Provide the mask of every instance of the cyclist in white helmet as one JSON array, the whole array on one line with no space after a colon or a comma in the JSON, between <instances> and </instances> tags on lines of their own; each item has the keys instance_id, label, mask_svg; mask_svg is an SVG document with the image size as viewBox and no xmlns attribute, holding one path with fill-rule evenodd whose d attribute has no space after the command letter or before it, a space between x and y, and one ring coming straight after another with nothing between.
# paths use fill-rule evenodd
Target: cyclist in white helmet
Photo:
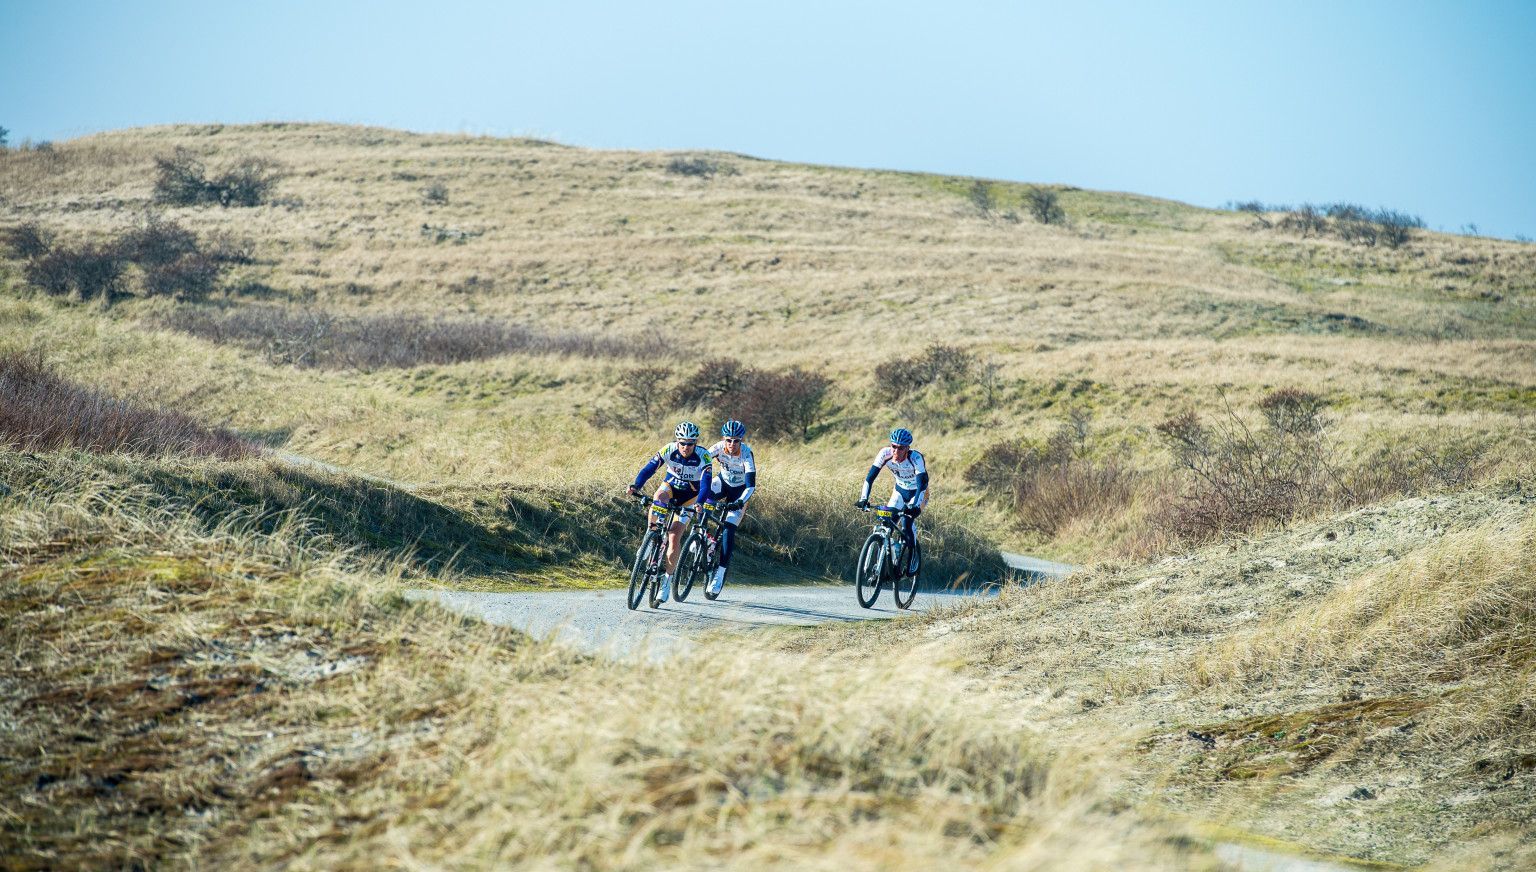
<instances>
[{"instance_id":1,"label":"cyclist in white helmet","mask_svg":"<svg viewBox=\"0 0 1536 872\"><path fill-rule=\"evenodd\" d=\"M897 428L890 433L890 444L879 451L869 470L856 506L867 510L872 487L882 468L889 469L896 482L888 505L903 512L901 522L903 551L910 555L915 537L915 520L926 503L929 479L923 454L912 448L913 434L907 428ZM909 565L906 571L910 574L914 569Z\"/></svg>"},{"instance_id":2,"label":"cyclist in white helmet","mask_svg":"<svg viewBox=\"0 0 1536 872\"><path fill-rule=\"evenodd\" d=\"M712 596L718 595L723 586L733 551L736 530L744 515L745 504L756 490L756 469L752 449L744 440L746 428L742 422L730 419L721 428L722 439L713 445L708 452L712 459L718 462L719 470L713 485L713 499L727 503L739 501L744 505L728 513L724 519L720 535L720 563L709 583L708 593Z\"/></svg>"},{"instance_id":3,"label":"cyclist in white helmet","mask_svg":"<svg viewBox=\"0 0 1536 872\"><path fill-rule=\"evenodd\" d=\"M653 500L664 505L669 503L685 508L695 503L708 501L711 493L711 456L709 451L696 447L700 431L697 425L690 421L682 421L675 429L675 440L664 445L639 472L627 490L632 496L639 495L644 484L662 466L667 467L662 482L654 494ZM663 576L659 600L665 603L670 597L672 576L680 555L680 545L686 514L681 512L668 532L667 569Z\"/></svg>"}]
</instances>

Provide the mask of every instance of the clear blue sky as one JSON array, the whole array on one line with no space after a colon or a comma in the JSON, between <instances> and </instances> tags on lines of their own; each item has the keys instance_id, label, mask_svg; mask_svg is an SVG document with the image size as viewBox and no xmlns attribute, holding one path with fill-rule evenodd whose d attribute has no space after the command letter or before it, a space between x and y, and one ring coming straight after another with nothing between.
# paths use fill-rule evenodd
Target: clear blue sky
<instances>
[{"instance_id":1,"label":"clear blue sky","mask_svg":"<svg viewBox=\"0 0 1536 872\"><path fill-rule=\"evenodd\" d=\"M330 120L430 131L540 135L591 147L724 149L778 159L941 172L1139 192L1210 206L1248 197L1283 202L1349 200L1404 209L1447 231L1474 221L1485 234L1536 236L1536 2L1124 2L611 2L219 2L0 0L0 121L12 138L61 140L103 129L174 122Z\"/></svg>"}]
</instances>

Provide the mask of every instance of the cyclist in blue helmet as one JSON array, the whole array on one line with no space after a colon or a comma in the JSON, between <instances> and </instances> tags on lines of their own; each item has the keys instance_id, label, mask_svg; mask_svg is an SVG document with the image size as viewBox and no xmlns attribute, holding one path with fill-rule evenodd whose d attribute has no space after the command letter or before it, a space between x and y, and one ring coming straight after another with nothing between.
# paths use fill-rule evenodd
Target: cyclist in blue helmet
<instances>
[{"instance_id":1,"label":"cyclist in blue helmet","mask_svg":"<svg viewBox=\"0 0 1536 872\"><path fill-rule=\"evenodd\" d=\"M867 509L873 484L882 469L889 469L896 482L888 505L903 512L901 522L903 551L908 554L912 553L911 545L915 540L915 520L926 503L929 479L923 454L912 447L914 435L907 428L897 428L890 432L889 444L878 452L869 470L856 506L861 509ZM909 566L907 570L909 575L913 568Z\"/></svg>"},{"instance_id":2,"label":"cyclist in blue helmet","mask_svg":"<svg viewBox=\"0 0 1536 872\"><path fill-rule=\"evenodd\" d=\"M715 499L727 503L739 501L745 504L755 492L756 482L755 460L750 445L745 442L746 428L742 422L730 419L721 428L721 439L708 450L709 455L719 464L712 490ZM744 506L727 514L723 521L720 537L720 563L709 583L708 592L710 596L717 596L722 588L733 551L736 530L744 515Z\"/></svg>"}]
</instances>

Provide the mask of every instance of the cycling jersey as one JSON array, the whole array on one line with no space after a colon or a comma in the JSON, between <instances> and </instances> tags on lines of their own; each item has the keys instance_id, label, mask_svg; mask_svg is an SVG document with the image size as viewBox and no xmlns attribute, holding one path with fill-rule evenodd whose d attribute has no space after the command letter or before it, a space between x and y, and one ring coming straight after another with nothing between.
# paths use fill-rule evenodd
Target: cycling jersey
<instances>
[{"instance_id":1,"label":"cycling jersey","mask_svg":"<svg viewBox=\"0 0 1536 872\"><path fill-rule=\"evenodd\" d=\"M718 475L722 484L737 487L755 488L755 463L751 446L744 442L739 444L740 454L733 455L726 452L724 440L718 442L709 449L710 458L719 465Z\"/></svg>"},{"instance_id":2,"label":"cycling jersey","mask_svg":"<svg viewBox=\"0 0 1536 872\"><path fill-rule=\"evenodd\" d=\"M867 501L872 486L882 468L889 469L894 477L897 490L908 492L901 496L907 506L920 507L925 501L928 484L928 475L923 455L915 449L909 450L907 460L896 461L894 449L886 445L877 455L867 475L860 498Z\"/></svg>"},{"instance_id":3,"label":"cycling jersey","mask_svg":"<svg viewBox=\"0 0 1536 872\"><path fill-rule=\"evenodd\" d=\"M719 469L714 485L714 494L716 498L726 502L740 501L745 504L755 492L756 480L755 461L751 447L745 442L740 443L740 454L732 455L725 451L725 442L721 440L711 447L709 452L713 460L718 463ZM740 524L744 514L744 507L732 511L725 519L727 524Z\"/></svg>"},{"instance_id":4,"label":"cycling jersey","mask_svg":"<svg viewBox=\"0 0 1536 872\"><path fill-rule=\"evenodd\" d=\"M664 482L675 491L691 493L697 490L700 502L709 499L711 491L711 453L704 448L696 446L691 456L684 456L674 441L663 446L640 471L634 482L634 487L639 488L661 467L665 466Z\"/></svg>"}]
</instances>

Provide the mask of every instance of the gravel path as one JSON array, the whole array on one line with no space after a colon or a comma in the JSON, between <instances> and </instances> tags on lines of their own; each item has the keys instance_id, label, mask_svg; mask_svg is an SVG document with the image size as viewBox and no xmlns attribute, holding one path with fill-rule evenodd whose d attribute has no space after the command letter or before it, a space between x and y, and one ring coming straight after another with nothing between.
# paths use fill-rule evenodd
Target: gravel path
<instances>
[{"instance_id":1,"label":"gravel path","mask_svg":"<svg viewBox=\"0 0 1536 872\"><path fill-rule=\"evenodd\" d=\"M852 585L798 585L792 586L732 585L728 582L720 599L712 602L703 597L702 587L696 587L686 603L669 602L654 611L644 604L633 612L626 607L626 590L501 593L431 590L408 590L408 599L434 601L457 612L500 625L513 627L540 638L551 636L587 650L623 654L637 652L658 656L687 647L690 639L711 631L741 631L770 626L806 626L830 622L891 618L910 613L897 610L887 588L872 610L859 607ZM988 593L931 593L923 590L917 597L912 612Z\"/></svg>"}]
</instances>

